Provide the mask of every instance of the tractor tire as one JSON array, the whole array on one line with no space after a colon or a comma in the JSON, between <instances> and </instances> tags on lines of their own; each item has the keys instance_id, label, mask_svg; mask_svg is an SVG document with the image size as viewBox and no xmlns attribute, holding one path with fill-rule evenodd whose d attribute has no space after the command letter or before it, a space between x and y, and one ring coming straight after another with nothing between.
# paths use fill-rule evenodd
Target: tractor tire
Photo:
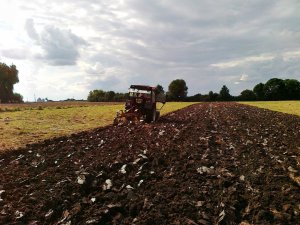
<instances>
[{"instance_id":1,"label":"tractor tire","mask_svg":"<svg viewBox=\"0 0 300 225\"><path fill-rule=\"evenodd\" d=\"M152 118L151 122L155 122L157 119L157 114L155 108L152 113Z\"/></svg>"},{"instance_id":2,"label":"tractor tire","mask_svg":"<svg viewBox=\"0 0 300 225\"><path fill-rule=\"evenodd\" d=\"M152 114L151 111L148 111L146 115L145 120L146 123L150 123L152 118Z\"/></svg>"},{"instance_id":3,"label":"tractor tire","mask_svg":"<svg viewBox=\"0 0 300 225\"><path fill-rule=\"evenodd\" d=\"M148 114L147 112L145 122L149 123L154 122L155 122L157 117L156 118L157 113L156 115L156 110L155 109L153 110L148 111Z\"/></svg>"},{"instance_id":4,"label":"tractor tire","mask_svg":"<svg viewBox=\"0 0 300 225\"><path fill-rule=\"evenodd\" d=\"M156 111L156 120L155 121L159 120L160 116L160 111Z\"/></svg>"}]
</instances>

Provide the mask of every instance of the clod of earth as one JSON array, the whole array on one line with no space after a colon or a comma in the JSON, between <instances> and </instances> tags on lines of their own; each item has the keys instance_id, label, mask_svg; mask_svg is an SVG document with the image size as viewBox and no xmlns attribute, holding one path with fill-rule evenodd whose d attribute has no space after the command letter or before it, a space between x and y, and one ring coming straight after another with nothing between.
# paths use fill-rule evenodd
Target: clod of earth
<instances>
[{"instance_id":1,"label":"clod of earth","mask_svg":"<svg viewBox=\"0 0 300 225\"><path fill-rule=\"evenodd\" d=\"M126 174L126 170L125 170L127 165L125 165L127 164L123 165L121 169L120 168L120 172L123 174Z\"/></svg>"},{"instance_id":2,"label":"clod of earth","mask_svg":"<svg viewBox=\"0 0 300 225\"><path fill-rule=\"evenodd\" d=\"M299 224L300 218L300 117L284 114L233 103L204 103L186 108L172 113L151 124L129 124L121 126L112 126L48 140L15 151L5 152L0 155L0 224L186 224L238 224L242 225L263 224Z\"/></svg>"},{"instance_id":3,"label":"clod of earth","mask_svg":"<svg viewBox=\"0 0 300 225\"><path fill-rule=\"evenodd\" d=\"M1 199L1 194L5 192L5 190L0 190L0 201L3 201L2 197Z\"/></svg>"},{"instance_id":4,"label":"clod of earth","mask_svg":"<svg viewBox=\"0 0 300 225\"><path fill-rule=\"evenodd\" d=\"M107 179L104 184L103 186L103 190L107 190L111 189L112 185L112 181L109 179Z\"/></svg>"}]
</instances>

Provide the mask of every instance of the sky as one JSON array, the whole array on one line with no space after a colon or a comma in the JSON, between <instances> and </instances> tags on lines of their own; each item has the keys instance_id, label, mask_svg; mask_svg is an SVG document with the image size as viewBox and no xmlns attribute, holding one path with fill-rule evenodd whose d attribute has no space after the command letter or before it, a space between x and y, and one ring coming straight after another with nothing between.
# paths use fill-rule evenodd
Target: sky
<instances>
[{"instance_id":1,"label":"sky","mask_svg":"<svg viewBox=\"0 0 300 225\"><path fill-rule=\"evenodd\" d=\"M89 91L96 89L111 90L118 92L127 92L129 84L162 85L166 91L171 81L175 79L184 79L188 87L188 96L200 93L204 94L210 91L219 92L223 84L229 88L232 95L238 95L243 89L252 89L255 84L266 81L274 77L285 79L300 79L300 0L294 0L184 0L34 0L26 1L20 0L0 0L0 61L10 65L14 63L19 71L19 83L15 85L14 91L23 95L25 101L31 101L38 97L59 100L70 98L86 99Z\"/></svg>"}]
</instances>

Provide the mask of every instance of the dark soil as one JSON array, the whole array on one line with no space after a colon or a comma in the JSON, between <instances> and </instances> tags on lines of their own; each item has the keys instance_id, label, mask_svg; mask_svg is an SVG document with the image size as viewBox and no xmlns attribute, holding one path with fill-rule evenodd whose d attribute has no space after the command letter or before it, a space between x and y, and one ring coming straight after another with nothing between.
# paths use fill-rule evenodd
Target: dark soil
<instances>
[{"instance_id":1,"label":"dark soil","mask_svg":"<svg viewBox=\"0 0 300 225\"><path fill-rule=\"evenodd\" d=\"M207 103L189 107L166 116L156 123L122 126L111 126L68 136L45 141L16 151L5 152L0 155L0 224L152 224L244 224L300 224L300 117L260 109L233 103Z\"/></svg>"}]
</instances>

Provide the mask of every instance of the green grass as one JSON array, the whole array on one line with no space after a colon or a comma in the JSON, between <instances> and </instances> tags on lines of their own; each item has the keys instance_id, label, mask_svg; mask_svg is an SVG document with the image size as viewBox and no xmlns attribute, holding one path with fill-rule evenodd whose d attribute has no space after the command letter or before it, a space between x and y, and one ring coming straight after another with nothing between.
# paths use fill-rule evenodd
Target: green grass
<instances>
[{"instance_id":1,"label":"green grass","mask_svg":"<svg viewBox=\"0 0 300 225\"><path fill-rule=\"evenodd\" d=\"M300 101L263 101L261 102L240 102L240 103L257 107L271 110L285 113L292 114L300 116Z\"/></svg>"},{"instance_id":2,"label":"green grass","mask_svg":"<svg viewBox=\"0 0 300 225\"><path fill-rule=\"evenodd\" d=\"M65 103L58 105L49 106L49 104L45 103L31 109L31 106L26 106L29 108L22 108L22 110L15 110L13 105L9 106L11 111L0 112L0 150L11 148L17 148L27 144L36 142L50 138L75 133L86 130L107 125L112 124L114 118L117 111L124 108L124 103L117 104L81 105L79 104L71 107ZM195 103L175 102L169 102L163 108L160 114L164 115L168 113L185 107Z\"/></svg>"}]
</instances>

